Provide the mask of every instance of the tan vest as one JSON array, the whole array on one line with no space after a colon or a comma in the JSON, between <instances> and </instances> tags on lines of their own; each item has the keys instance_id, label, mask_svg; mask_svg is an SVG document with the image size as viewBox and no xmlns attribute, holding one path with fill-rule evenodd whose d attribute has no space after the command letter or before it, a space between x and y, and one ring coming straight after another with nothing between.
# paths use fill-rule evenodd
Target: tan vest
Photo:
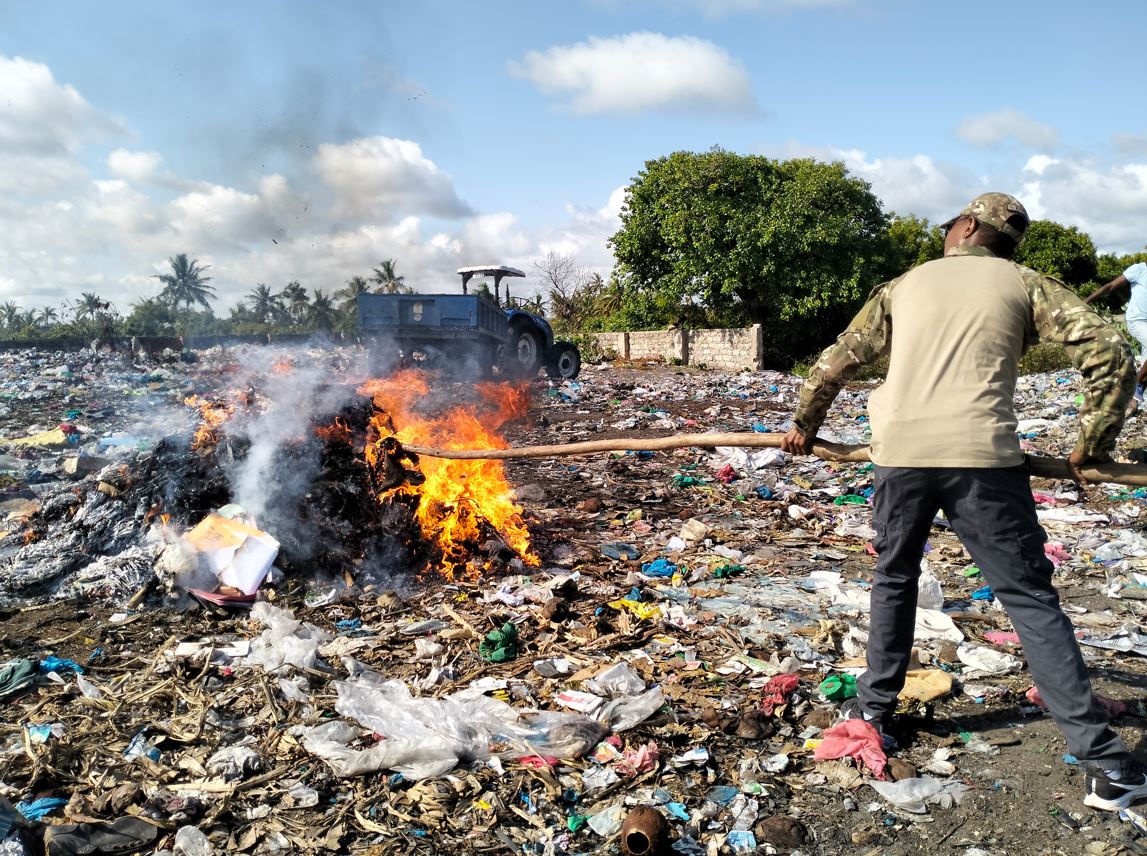
<instances>
[{"instance_id":1,"label":"tan vest","mask_svg":"<svg viewBox=\"0 0 1147 856\"><path fill-rule=\"evenodd\" d=\"M890 365L886 381L870 396L871 456L878 465L893 467L1005 467L1018 465L1023 460L1017 436L1014 397L1019 361L1033 323L1031 300L1016 266L1003 259L971 255L944 257L911 270L888 295L892 322Z\"/></svg>"}]
</instances>

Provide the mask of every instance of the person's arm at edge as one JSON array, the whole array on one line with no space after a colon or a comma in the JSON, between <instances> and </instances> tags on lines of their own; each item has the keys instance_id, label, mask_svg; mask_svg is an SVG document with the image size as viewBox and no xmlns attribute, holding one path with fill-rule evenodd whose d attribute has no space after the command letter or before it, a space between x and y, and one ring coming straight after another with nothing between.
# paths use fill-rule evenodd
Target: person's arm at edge
<instances>
[{"instance_id":1,"label":"person's arm at edge","mask_svg":"<svg viewBox=\"0 0 1147 856\"><path fill-rule=\"evenodd\" d=\"M1085 298L1083 302L1089 304L1117 288L1121 286L1129 284L1129 281L1123 273L1097 289Z\"/></svg>"},{"instance_id":2,"label":"person's arm at edge","mask_svg":"<svg viewBox=\"0 0 1147 856\"><path fill-rule=\"evenodd\" d=\"M901 278L897 278L874 289L867 301L835 343L827 348L816 361L800 391L798 405L793 418L793 427L782 440L781 450L794 454L807 455L830 406L841 389L860 367L887 353L891 340L891 319L888 313L887 301L890 290Z\"/></svg>"},{"instance_id":3,"label":"person's arm at edge","mask_svg":"<svg viewBox=\"0 0 1147 856\"><path fill-rule=\"evenodd\" d=\"M1089 462L1109 459L1124 421L1126 405L1134 390L1135 375L1134 364L1128 344L1116 330L1101 319L1097 313L1062 283L1029 270L1023 277L1032 302L1034 326L1040 339L1060 343L1075 367L1080 371L1085 383L1084 402L1080 410L1080 434L1068 462L1079 481L1079 468Z\"/></svg>"}]
</instances>

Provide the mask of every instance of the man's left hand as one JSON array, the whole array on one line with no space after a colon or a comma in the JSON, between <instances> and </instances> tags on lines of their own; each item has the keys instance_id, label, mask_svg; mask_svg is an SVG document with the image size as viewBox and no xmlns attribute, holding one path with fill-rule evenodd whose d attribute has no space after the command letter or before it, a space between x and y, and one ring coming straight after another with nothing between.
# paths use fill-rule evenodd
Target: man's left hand
<instances>
[{"instance_id":1,"label":"man's left hand","mask_svg":"<svg viewBox=\"0 0 1147 856\"><path fill-rule=\"evenodd\" d=\"M812 454L812 448L814 437L807 436L794 426L790 431L786 433L781 442L781 449L786 452L796 455L808 455Z\"/></svg>"}]
</instances>

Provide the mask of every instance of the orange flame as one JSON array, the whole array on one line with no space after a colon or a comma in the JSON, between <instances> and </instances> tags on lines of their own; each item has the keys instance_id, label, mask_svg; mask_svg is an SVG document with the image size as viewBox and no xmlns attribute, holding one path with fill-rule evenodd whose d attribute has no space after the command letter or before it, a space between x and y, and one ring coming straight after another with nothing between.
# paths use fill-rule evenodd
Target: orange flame
<instances>
[{"instance_id":1,"label":"orange flame","mask_svg":"<svg viewBox=\"0 0 1147 856\"><path fill-rule=\"evenodd\" d=\"M272 367L272 372L277 375L287 375L292 374L295 368L295 358L291 356L280 358Z\"/></svg>"},{"instance_id":2,"label":"orange flame","mask_svg":"<svg viewBox=\"0 0 1147 856\"><path fill-rule=\"evenodd\" d=\"M315 427L314 432L319 438L325 442L344 442L348 443L351 441L352 433L344 418L336 417L334 423L327 427Z\"/></svg>"},{"instance_id":3,"label":"orange flame","mask_svg":"<svg viewBox=\"0 0 1147 856\"><path fill-rule=\"evenodd\" d=\"M472 548L481 539L480 526L484 521L529 565L537 566L541 562L532 552L529 533L522 519L522 509L515 503L500 460L456 460L422 457L419 463L425 481L419 485L402 484L393 491L419 498L416 516L423 535L441 548L445 575L452 579L459 573L466 575ZM418 413L414 406L429 392L426 376L418 370L406 370L386 379L367 381L358 392L372 397L377 410L367 437L366 455L368 464L377 470L382 464L382 440L392 436L401 443L431 445L448 449L505 448L507 444L496 431L507 422L526 413L528 406L528 389L490 383L478 384L484 408L455 407L440 415L428 416Z\"/></svg>"},{"instance_id":4,"label":"orange flame","mask_svg":"<svg viewBox=\"0 0 1147 856\"><path fill-rule=\"evenodd\" d=\"M192 440L192 448L198 450L214 445L218 442L219 438L218 432L220 427L234 415L235 406L225 401L207 399L193 395L183 400L186 405L198 408L200 412L201 423Z\"/></svg>"}]
</instances>

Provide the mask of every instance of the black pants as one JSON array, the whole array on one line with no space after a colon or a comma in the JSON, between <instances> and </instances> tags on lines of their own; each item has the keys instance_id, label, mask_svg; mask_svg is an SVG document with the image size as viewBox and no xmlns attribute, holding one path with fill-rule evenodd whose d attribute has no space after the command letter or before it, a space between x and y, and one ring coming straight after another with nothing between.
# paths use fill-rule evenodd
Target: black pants
<instances>
[{"instance_id":1,"label":"black pants","mask_svg":"<svg viewBox=\"0 0 1147 856\"><path fill-rule=\"evenodd\" d=\"M867 670L858 681L859 704L867 712L884 718L892 713L904 682L913 641L920 561L935 513L941 509L1012 620L1035 684L1065 737L1070 752L1082 760L1121 762L1129 755L1121 739L1109 728L1107 713L1095 697L1071 623L1060 608L1058 595L1051 581L1053 567L1044 553L1046 534L1038 522L1026 466L1007 468L875 468L874 519L878 556L871 599Z\"/></svg>"}]
</instances>

